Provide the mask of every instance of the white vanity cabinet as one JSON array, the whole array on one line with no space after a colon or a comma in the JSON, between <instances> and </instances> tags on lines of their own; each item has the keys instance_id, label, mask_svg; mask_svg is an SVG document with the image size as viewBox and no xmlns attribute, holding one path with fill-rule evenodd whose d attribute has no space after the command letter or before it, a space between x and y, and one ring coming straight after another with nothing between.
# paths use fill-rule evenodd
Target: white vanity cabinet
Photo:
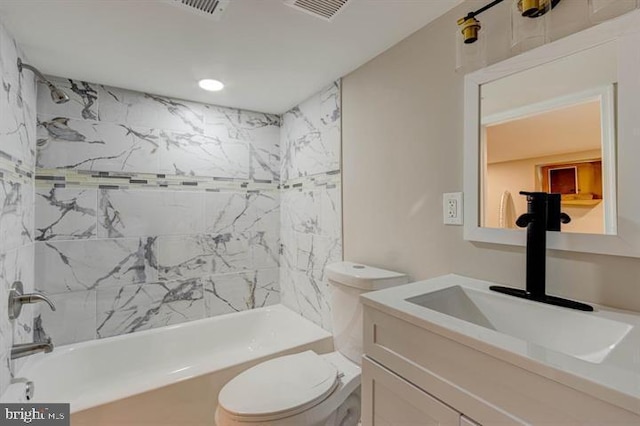
<instances>
[{"instance_id":1,"label":"white vanity cabinet","mask_svg":"<svg viewBox=\"0 0 640 426\"><path fill-rule=\"evenodd\" d=\"M423 426L432 425L455 426L461 425L461 414L434 398L419 388L410 383L366 357L364 357L362 365L363 424L374 426Z\"/></svg>"},{"instance_id":2,"label":"white vanity cabinet","mask_svg":"<svg viewBox=\"0 0 640 426\"><path fill-rule=\"evenodd\" d=\"M563 376L546 377L534 368L526 368L504 360L489 344L479 349L460 342L454 337L435 328L427 327L409 315L382 308L365 299L364 316L364 353L362 373L363 426L462 425L467 426L554 424L601 424L640 425L640 415L577 389L566 383Z\"/></svg>"}]
</instances>

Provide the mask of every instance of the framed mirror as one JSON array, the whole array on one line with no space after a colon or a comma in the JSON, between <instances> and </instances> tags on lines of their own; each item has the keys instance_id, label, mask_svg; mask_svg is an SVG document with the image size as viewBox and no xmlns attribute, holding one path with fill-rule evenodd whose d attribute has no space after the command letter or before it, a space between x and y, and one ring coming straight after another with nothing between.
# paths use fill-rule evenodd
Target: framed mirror
<instances>
[{"instance_id":1,"label":"framed mirror","mask_svg":"<svg viewBox=\"0 0 640 426\"><path fill-rule=\"evenodd\" d=\"M640 120L633 115L640 110L640 34L640 12L634 12L599 25L465 76L465 158L464 162L465 202L465 240L516 245L525 245L525 231L516 227L515 220L526 211L526 199L517 193L521 191L561 192L563 211L572 218L571 224L563 225L562 232L548 233L548 247L555 249L640 257L640 147Z\"/></svg>"}]
</instances>

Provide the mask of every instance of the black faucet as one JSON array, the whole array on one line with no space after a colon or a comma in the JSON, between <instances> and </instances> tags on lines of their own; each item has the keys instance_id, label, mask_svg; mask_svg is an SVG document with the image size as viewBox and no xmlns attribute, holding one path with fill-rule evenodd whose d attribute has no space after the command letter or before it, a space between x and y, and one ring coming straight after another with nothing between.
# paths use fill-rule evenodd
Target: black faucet
<instances>
[{"instance_id":1,"label":"black faucet","mask_svg":"<svg viewBox=\"0 0 640 426\"><path fill-rule=\"evenodd\" d=\"M510 295L553 305L586 311L593 311L593 307L583 303L548 295L545 288L546 266L546 231L560 231L562 223L569 223L571 219L567 214L561 212L561 194L541 192L521 192L519 194L527 196L528 207L527 212L519 217L516 222L517 227L527 228L526 267L526 290L500 286L490 286L491 290Z\"/></svg>"}]
</instances>

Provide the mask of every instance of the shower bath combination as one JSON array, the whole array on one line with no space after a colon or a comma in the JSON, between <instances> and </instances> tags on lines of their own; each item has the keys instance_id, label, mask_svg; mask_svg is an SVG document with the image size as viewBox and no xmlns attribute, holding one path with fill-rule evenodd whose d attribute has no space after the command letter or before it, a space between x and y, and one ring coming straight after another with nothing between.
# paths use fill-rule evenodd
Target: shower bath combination
<instances>
[{"instance_id":1,"label":"shower bath combination","mask_svg":"<svg viewBox=\"0 0 640 426\"><path fill-rule=\"evenodd\" d=\"M28 69L32 71L36 76L38 80L47 85L51 93L51 97L53 102L57 104L65 103L69 101L68 95L63 91L57 87L46 78L39 70L32 66L27 64L24 64L20 58L18 58L17 66L20 73L21 73L23 69Z\"/></svg>"}]
</instances>

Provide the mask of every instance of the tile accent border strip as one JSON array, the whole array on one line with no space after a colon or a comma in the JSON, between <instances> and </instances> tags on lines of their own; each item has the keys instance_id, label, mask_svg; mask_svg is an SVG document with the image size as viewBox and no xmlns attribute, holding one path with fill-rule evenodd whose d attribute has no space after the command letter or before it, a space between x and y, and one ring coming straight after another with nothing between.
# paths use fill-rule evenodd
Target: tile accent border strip
<instances>
[{"instance_id":1,"label":"tile accent border strip","mask_svg":"<svg viewBox=\"0 0 640 426\"><path fill-rule=\"evenodd\" d=\"M33 178L34 173L20 164L12 157L0 151L0 180L27 183L31 183Z\"/></svg>"},{"instance_id":2,"label":"tile accent border strip","mask_svg":"<svg viewBox=\"0 0 640 426\"><path fill-rule=\"evenodd\" d=\"M81 188L116 189L174 190L195 191L219 191L223 190L240 191L256 191L299 190L339 184L341 180L340 170L293 179L281 184L277 182L227 178L157 174L82 171L53 169L38 169L35 177L36 187ZM0 162L0 173L4 172Z\"/></svg>"}]
</instances>

